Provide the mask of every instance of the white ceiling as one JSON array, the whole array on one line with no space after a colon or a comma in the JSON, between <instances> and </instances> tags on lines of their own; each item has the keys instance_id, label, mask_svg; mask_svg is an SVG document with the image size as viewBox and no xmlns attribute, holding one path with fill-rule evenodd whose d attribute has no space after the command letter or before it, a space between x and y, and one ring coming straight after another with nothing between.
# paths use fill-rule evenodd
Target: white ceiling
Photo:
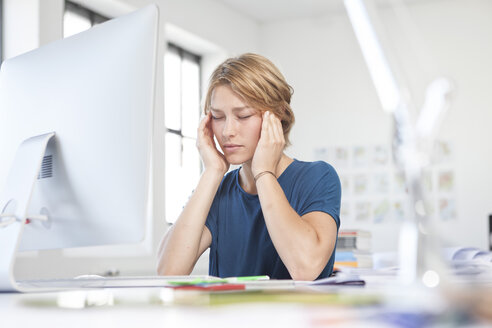
<instances>
[{"instance_id":1,"label":"white ceiling","mask_svg":"<svg viewBox=\"0 0 492 328\"><path fill-rule=\"evenodd\" d=\"M343 11L343 0L215 0L261 23L275 21L311 17L324 14L335 11Z\"/></svg>"},{"instance_id":2,"label":"white ceiling","mask_svg":"<svg viewBox=\"0 0 492 328\"><path fill-rule=\"evenodd\" d=\"M261 23L293 19L317 17L332 13L344 13L345 9L343 4L343 0L215 0L248 17ZM428 3L430 0L374 0L378 6L382 6L394 4L401 1L407 5L417 3ZM433 1L447 1L445 0L432 0Z\"/></svg>"}]
</instances>

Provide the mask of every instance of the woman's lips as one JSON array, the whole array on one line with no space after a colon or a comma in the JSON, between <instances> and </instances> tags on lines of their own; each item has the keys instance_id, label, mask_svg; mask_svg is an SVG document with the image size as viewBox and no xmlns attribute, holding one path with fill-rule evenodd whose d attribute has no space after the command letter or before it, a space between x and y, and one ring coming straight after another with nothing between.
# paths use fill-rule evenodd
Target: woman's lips
<instances>
[{"instance_id":1,"label":"woman's lips","mask_svg":"<svg viewBox=\"0 0 492 328\"><path fill-rule=\"evenodd\" d=\"M228 145L224 145L224 150L231 152L235 151L241 148L242 147L241 145L229 144Z\"/></svg>"}]
</instances>

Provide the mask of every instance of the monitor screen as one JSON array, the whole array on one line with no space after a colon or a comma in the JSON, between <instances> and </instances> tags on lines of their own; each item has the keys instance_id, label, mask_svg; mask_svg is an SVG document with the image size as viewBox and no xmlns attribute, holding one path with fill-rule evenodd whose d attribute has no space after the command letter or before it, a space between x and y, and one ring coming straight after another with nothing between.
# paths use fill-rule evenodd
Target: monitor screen
<instances>
[{"instance_id":1,"label":"monitor screen","mask_svg":"<svg viewBox=\"0 0 492 328\"><path fill-rule=\"evenodd\" d=\"M35 183L27 215L48 215L48 221L31 220L25 226L18 250L36 250L137 242L144 238L149 186L152 125L154 102L158 20L157 6L151 5L132 13L109 21L66 39L60 40L4 62L0 74L0 188L4 188L16 151L22 142L31 137L51 132L56 134L48 144L40 173ZM5 211L6 204L0 204L1 210Z\"/></svg>"}]
</instances>

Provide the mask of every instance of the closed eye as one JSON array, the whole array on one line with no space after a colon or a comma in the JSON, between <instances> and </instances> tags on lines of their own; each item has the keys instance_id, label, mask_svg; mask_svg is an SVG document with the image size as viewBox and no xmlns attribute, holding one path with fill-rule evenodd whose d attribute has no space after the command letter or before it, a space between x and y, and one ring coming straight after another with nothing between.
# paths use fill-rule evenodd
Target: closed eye
<instances>
[{"instance_id":1,"label":"closed eye","mask_svg":"<svg viewBox=\"0 0 492 328\"><path fill-rule=\"evenodd\" d=\"M237 118L242 119L246 119L251 117L252 116L254 115L248 115L246 116L241 116Z\"/></svg>"},{"instance_id":2,"label":"closed eye","mask_svg":"<svg viewBox=\"0 0 492 328\"><path fill-rule=\"evenodd\" d=\"M212 116L212 119L215 120L221 120L225 117L218 117Z\"/></svg>"}]
</instances>

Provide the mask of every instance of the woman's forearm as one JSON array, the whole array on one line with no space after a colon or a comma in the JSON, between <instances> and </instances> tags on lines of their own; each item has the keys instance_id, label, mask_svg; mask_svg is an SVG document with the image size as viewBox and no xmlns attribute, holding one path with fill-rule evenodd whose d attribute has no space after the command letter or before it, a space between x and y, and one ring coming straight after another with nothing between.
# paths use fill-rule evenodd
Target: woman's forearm
<instances>
[{"instance_id":1,"label":"woman's forearm","mask_svg":"<svg viewBox=\"0 0 492 328\"><path fill-rule=\"evenodd\" d=\"M173 227L171 227L161 243L159 254L158 273L164 275L185 275L190 274L199 256L200 243L206 219L215 195L222 179L223 173L218 171L206 170L202 175L196 188Z\"/></svg>"},{"instance_id":2,"label":"woman's forearm","mask_svg":"<svg viewBox=\"0 0 492 328\"><path fill-rule=\"evenodd\" d=\"M265 221L268 231L276 250L293 279L298 280L312 280L316 279L324 268L327 262L327 257L322 255L327 253L326 247L326 243L321 243L317 231L310 223L303 220L295 210L290 205L281 187L273 175L266 175L257 181L257 189Z\"/></svg>"}]
</instances>

